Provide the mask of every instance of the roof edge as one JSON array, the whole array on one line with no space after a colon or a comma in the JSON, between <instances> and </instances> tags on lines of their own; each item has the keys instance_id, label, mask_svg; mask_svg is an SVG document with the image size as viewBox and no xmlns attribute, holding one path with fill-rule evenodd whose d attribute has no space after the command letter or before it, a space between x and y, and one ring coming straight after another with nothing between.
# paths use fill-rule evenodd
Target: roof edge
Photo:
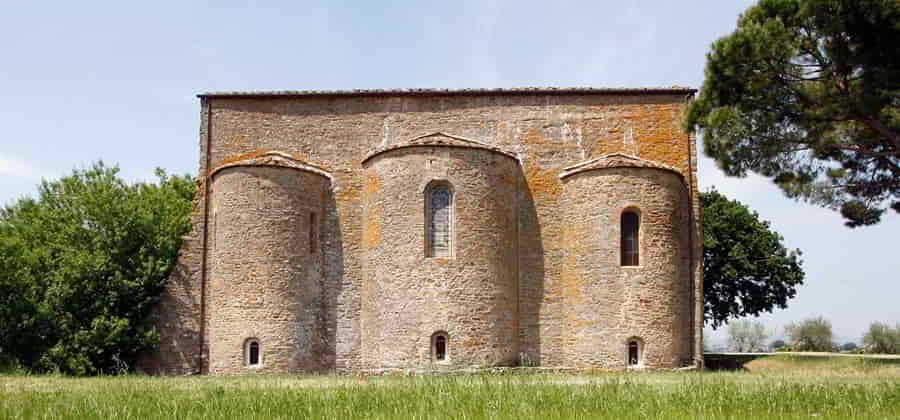
<instances>
[{"instance_id":1,"label":"roof edge","mask_svg":"<svg viewBox=\"0 0 900 420\"><path fill-rule=\"evenodd\" d=\"M606 88L602 87L523 87L501 88L473 88L451 89L427 88L405 89L362 89L340 90L292 90L270 91L233 91L205 92L196 95L200 98L259 98L282 97L343 97L366 96L476 96L499 95L525 95L604 94L634 95L653 94L675 94L692 95L696 93L698 89L673 85L672 87L639 87L635 88L617 87Z\"/></svg>"}]
</instances>

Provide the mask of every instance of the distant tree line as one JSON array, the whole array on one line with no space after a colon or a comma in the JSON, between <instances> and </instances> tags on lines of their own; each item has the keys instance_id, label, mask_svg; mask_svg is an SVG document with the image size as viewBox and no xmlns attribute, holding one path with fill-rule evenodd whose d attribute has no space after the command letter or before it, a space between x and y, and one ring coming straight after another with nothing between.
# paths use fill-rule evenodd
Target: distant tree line
<instances>
[{"instance_id":1,"label":"distant tree line","mask_svg":"<svg viewBox=\"0 0 900 420\"><path fill-rule=\"evenodd\" d=\"M743 352L786 351L811 352L844 352L878 354L900 354L900 322L891 327L888 323L873 322L862 337L862 347L852 341L841 344L834 342L831 323L823 317L814 317L797 322L789 324L784 328L788 341L779 339L772 342L767 346L764 344L769 335L761 322L747 319L733 321L728 324L728 347L730 351Z\"/></svg>"}]
</instances>

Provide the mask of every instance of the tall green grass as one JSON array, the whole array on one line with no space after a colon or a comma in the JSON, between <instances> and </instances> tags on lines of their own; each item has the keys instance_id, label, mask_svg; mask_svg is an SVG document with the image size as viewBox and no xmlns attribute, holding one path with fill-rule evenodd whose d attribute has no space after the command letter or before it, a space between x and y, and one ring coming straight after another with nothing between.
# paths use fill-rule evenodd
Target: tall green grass
<instances>
[{"instance_id":1,"label":"tall green grass","mask_svg":"<svg viewBox=\"0 0 900 420\"><path fill-rule=\"evenodd\" d=\"M256 376L164 378L139 376L86 378L72 378L49 376L0 376L0 419L38 418L43 419L205 419L218 418L269 419L308 418L511 419L535 418L546 419L600 418L635 419L682 419L717 418L790 419L795 418L840 419L852 418L871 419L900 418L900 375L895 364L870 365L866 362L837 360L835 370L817 360L794 360L778 356L743 372L683 373L602 373L575 375L549 374L481 374L438 376Z\"/></svg>"}]
</instances>

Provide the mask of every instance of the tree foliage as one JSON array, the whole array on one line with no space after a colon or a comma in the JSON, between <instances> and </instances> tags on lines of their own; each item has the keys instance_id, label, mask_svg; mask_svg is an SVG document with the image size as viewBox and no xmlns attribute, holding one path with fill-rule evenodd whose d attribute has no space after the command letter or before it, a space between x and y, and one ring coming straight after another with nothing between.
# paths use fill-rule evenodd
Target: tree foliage
<instances>
[{"instance_id":1,"label":"tree foliage","mask_svg":"<svg viewBox=\"0 0 900 420\"><path fill-rule=\"evenodd\" d=\"M749 170L770 178L790 197L839 210L850 227L876 224L888 206L900 213L900 3L896 0L762 0L739 17L736 31L714 42L707 56L705 79L697 99L690 104L685 121L688 129L701 131L705 150L729 176L744 176Z\"/></svg>"},{"instance_id":2,"label":"tree foliage","mask_svg":"<svg viewBox=\"0 0 900 420\"><path fill-rule=\"evenodd\" d=\"M118 169L107 167L101 162L56 181L41 183L37 198L24 198L0 210L0 357L31 371L56 371L73 374L112 373L131 367L139 352L155 344L159 337L154 330L142 324L159 295L168 272L173 266L182 237L189 229L189 215L194 186L190 176L169 176L157 169L158 183L127 184L117 176Z\"/></svg>"},{"instance_id":3,"label":"tree foliage","mask_svg":"<svg viewBox=\"0 0 900 420\"><path fill-rule=\"evenodd\" d=\"M886 323L874 322L870 326L863 338L864 349L867 353L886 354L896 354L900 353L900 323L893 327Z\"/></svg>"},{"instance_id":4,"label":"tree foliage","mask_svg":"<svg viewBox=\"0 0 900 420\"><path fill-rule=\"evenodd\" d=\"M777 339L770 343L769 347L774 351L776 351L785 347L786 345L785 341L781 339Z\"/></svg>"},{"instance_id":5,"label":"tree foliage","mask_svg":"<svg viewBox=\"0 0 900 420\"><path fill-rule=\"evenodd\" d=\"M840 346L840 350L843 352L853 352L857 350L858 349L858 345L856 343L852 342L846 342Z\"/></svg>"},{"instance_id":6,"label":"tree foliage","mask_svg":"<svg viewBox=\"0 0 900 420\"><path fill-rule=\"evenodd\" d=\"M729 348L731 351L742 352L754 352L764 350L765 342L768 338L768 334L761 322L753 320L745 320L736 320L728 323L727 329Z\"/></svg>"},{"instance_id":7,"label":"tree foliage","mask_svg":"<svg viewBox=\"0 0 900 420\"><path fill-rule=\"evenodd\" d=\"M790 323L784 329L790 338L790 345L792 350L797 351L814 351L827 352L833 349L832 336L833 336L831 323L822 317L815 317L806 319L797 323Z\"/></svg>"},{"instance_id":8,"label":"tree foliage","mask_svg":"<svg viewBox=\"0 0 900 420\"><path fill-rule=\"evenodd\" d=\"M795 296L797 287L802 284L804 278L800 251L786 249L781 236L771 229L768 222L760 220L757 214L738 201L730 200L719 192L713 190L700 194L703 211L704 252L703 257L705 303L704 308L706 321L715 329L730 318L737 318L750 315L755 316L763 312L770 312L775 308L785 308L789 299Z\"/></svg>"}]
</instances>

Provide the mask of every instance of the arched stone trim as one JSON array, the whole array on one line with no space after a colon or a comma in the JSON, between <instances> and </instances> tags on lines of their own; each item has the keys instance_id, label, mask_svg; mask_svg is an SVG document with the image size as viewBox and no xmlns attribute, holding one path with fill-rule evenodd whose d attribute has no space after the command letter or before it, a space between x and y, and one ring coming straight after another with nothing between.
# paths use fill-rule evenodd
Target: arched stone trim
<instances>
[{"instance_id":1,"label":"arched stone trim","mask_svg":"<svg viewBox=\"0 0 900 420\"><path fill-rule=\"evenodd\" d=\"M321 166L300 160L287 153L278 151L266 151L263 152L251 154L228 161L210 171L210 178L225 169L234 167L245 166L271 166L289 168L300 170L320 175L331 180L332 178L331 174Z\"/></svg>"},{"instance_id":2,"label":"arched stone trim","mask_svg":"<svg viewBox=\"0 0 900 420\"><path fill-rule=\"evenodd\" d=\"M425 221L424 244L426 258L453 258L455 254L456 231L455 220L455 209L456 193L451 182L444 180L433 180L427 184L423 192ZM446 191L446 211L437 215L438 209L434 208L437 198L434 194ZM446 219L444 226L438 226L439 221L434 220L436 216ZM443 244L436 243L441 237ZM438 250L439 246L447 250Z\"/></svg>"},{"instance_id":3,"label":"arched stone trim","mask_svg":"<svg viewBox=\"0 0 900 420\"><path fill-rule=\"evenodd\" d=\"M599 157L575 164L564 168L562 173L558 176L562 180L577 174L590 171L614 168L644 168L669 171L674 173L683 178L682 172L671 166L632 155L617 152L603 155Z\"/></svg>"},{"instance_id":4,"label":"arched stone trim","mask_svg":"<svg viewBox=\"0 0 900 420\"><path fill-rule=\"evenodd\" d=\"M486 143L456 135L453 135L441 132L434 132L424 135L418 136L406 141L392 145L376 149L366 155L361 163L364 165L373 158L384 153L408 148L419 147L452 147L478 149L486 150L506 156L519 161L517 154Z\"/></svg>"},{"instance_id":5,"label":"arched stone trim","mask_svg":"<svg viewBox=\"0 0 900 420\"><path fill-rule=\"evenodd\" d=\"M431 360L435 363L449 363L450 359L450 336L446 331L440 330L432 334L430 341L430 348Z\"/></svg>"}]
</instances>

